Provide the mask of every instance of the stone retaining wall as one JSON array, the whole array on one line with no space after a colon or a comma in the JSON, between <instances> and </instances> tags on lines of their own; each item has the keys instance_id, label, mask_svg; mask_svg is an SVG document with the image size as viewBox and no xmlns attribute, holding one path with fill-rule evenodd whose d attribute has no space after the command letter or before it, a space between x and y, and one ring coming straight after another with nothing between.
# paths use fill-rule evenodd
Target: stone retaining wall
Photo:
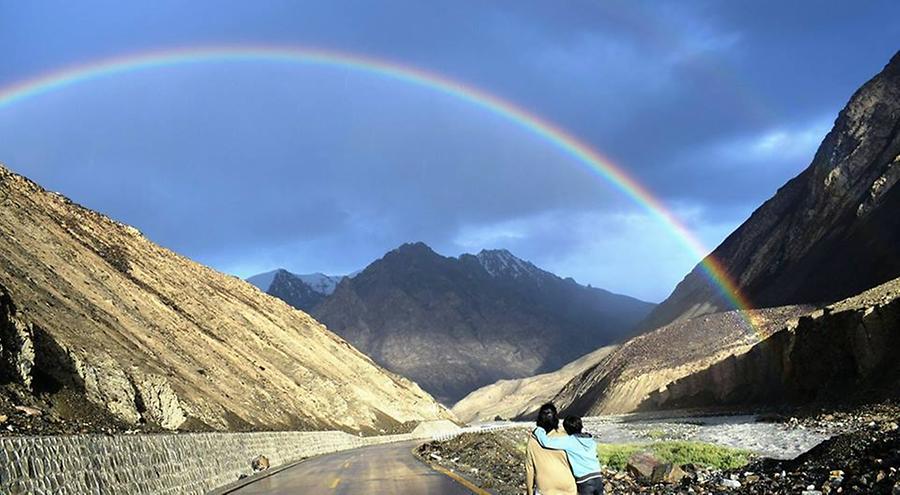
<instances>
[{"instance_id":1,"label":"stone retaining wall","mask_svg":"<svg viewBox=\"0 0 900 495\"><path fill-rule=\"evenodd\" d=\"M241 474L251 474L250 460L261 454L268 457L273 467L311 456L375 444L411 440L416 438L411 434L374 437L358 437L342 432L317 432L208 433L110 436L95 435L0 438L0 493L13 495L36 494L82 495L87 494L204 494L215 488L238 480Z\"/></svg>"}]
</instances>

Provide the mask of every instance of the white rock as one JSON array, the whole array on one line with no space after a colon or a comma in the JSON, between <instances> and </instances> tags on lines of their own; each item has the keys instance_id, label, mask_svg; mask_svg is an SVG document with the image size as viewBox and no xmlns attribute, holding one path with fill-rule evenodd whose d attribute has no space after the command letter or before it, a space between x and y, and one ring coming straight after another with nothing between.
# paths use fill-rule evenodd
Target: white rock
<instances>
[{"instance_id":1,"label":"white rock","mask_svg":"<svg viewBox=\"0 0 900 495\"><path fill-rule=\"evenodd\" d=\"M739 481L726 478L727 479L722 479L719 484L721 487L734 489L739 488L741 487L741 483Z\"/></svg>"}]
</instances>

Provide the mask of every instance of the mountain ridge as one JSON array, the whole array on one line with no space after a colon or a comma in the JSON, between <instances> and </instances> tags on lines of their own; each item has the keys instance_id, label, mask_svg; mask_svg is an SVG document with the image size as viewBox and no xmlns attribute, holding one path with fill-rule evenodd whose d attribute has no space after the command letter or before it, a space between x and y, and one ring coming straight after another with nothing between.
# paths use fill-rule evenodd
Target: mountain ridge
<instances>
[{"instance_id":1,"label":"mountain ridge","mask_svg":"<svg viewBox=\"0 0 900 495\"><path fill-rule=\"evenodd\" d=\"M518 378L556 369L569 361L626 335L630 328L648 312L652 304L598 289L581 286L571 279L563 279L503 250L484 250L477 255L465 254L455 257L441 256L423 242L403 244L372 263L356 276L339 284L334 293L310 312L331 330L344 337L385 367L412 379L447 403L453 402L474 389L504 378Z\"/></svg>"}]
</instances>

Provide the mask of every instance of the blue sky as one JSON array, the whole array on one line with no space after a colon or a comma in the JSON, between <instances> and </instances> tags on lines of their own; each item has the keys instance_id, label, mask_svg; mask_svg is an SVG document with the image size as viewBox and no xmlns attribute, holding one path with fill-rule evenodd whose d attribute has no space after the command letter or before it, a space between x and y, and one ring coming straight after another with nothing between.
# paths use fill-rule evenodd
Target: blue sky
<instances>
[{"instance_id":1,"label":"blue sky","mask_svg":"<svg viewBox=\"0 0 900 495\"><path fill-rule=\"evenodd\" d=\"M82 203L138 227L154 241L224 271L244 276L278 267L304 272L346 273L359 268L403 242L422 240L447 255L501 247L563 276L654 301L662 300L698 260L670 231L622 194L555 147L496 115L447 95L374 75L340 69L259 62L222 62L166 67L89 81L0 108L0 163ZM225 2L24 2L0 0L0 88L68 66L134 53L199 46L264 44L326 48L418 67L483 89L557 124L612 159L650 189L711 249L784 183L808 165L817 146L851 93L879 70L900 47L900 11L896 1L838 2L469 2Z\"/></svg>"}]
</instances>

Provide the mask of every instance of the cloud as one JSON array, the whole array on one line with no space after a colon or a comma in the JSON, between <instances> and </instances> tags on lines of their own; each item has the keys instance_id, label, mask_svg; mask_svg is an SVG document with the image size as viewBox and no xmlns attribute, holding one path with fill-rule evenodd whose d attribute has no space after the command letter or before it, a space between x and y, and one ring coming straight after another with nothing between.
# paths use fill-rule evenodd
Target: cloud
<instances>
[{"instance_id":1,"label":"cloud","mask_svg":"<svg viewBox=\"0 0 900 495\"><path fill-rule=\"evenodd\" d=\"M834 116L830 115L798 124L773 128L752 136L738 138L716 145L714 151L718 155L732 163L739 162L776 162L781 163L791 161L809 162L822 141L833 125Z\"/></svg>"},{"instance_id":2,"label":"cloud","mask_svg":"<svg viewBox=\"0 0 900 495\"><path fill-rule=\"evenodd\" d=\"M0 161L75 200L142 228L151 238L188 256L241 275L282 266L299 271L349 272L404 242L422 239L447 254L502 246L575 279L658 300L699 260L627 198L552 145L494 114L441 94L378 77L335 69L246 63L161 68L74 86L0 110ZM862 6L795 2L761 7L728 2L575 1L562 8L553 3L521 2L503 8L466 0L439 6L415 1L351 2L182 2L164 0L140 5L86 2L53 5L29 3L1 10L0 57L6 62L0 85L52 70L117 54L220 43L316 46L387 59L433 71L500 96L552 122L608 156L679 214L711 247L781 185L809 163L819 140L846 99L895 52L900 25L881 22L900 14L897 2L876 1Z\"/></svg>"},{"instance_id":3,"label":"cloud","mask_svg":"<svg viewBox=\"0 0 900 495\"><path fill-rule=\"evenodd\" d=\"M633 209L619 211L553 211L492 224L469 226L461 228L448 250L452 252L472 252L485 245L505 248L545 269L563 276L571 276L581 283L635 296L650 301L659 301L666 297L674 286L694 267L703 254L695 252L670 227L648 213ZM711 249L736 227L735 222L714 222L706 218L707 212L695 207L673 210L674 214L688 225L701 242Z\"/></svg>"}]
</instances>

